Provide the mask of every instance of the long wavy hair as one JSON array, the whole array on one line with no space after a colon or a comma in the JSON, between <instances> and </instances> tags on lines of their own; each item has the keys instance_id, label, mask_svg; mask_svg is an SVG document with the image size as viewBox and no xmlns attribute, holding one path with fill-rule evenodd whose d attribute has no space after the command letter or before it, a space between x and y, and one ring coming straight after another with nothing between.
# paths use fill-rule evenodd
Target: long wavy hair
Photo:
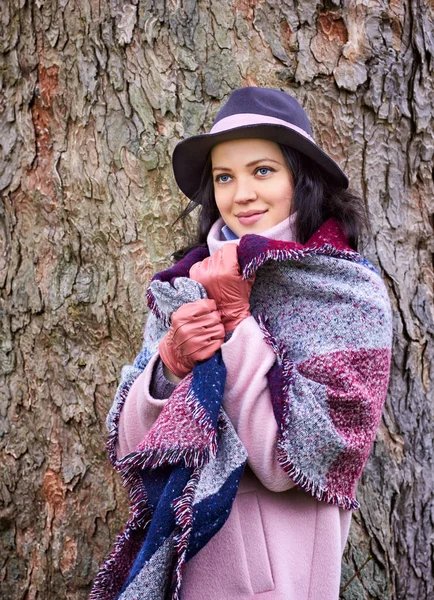
<instances>
[{"instance_id":1,"label":"long wavy hair","mask_svg":"<svg viewBox=\"0 0 434 600\"><path fill-rule=\"evenodd\" d=\"M297 211L294 227L297 242L305 244L317 229L328 219L333 217L342 224L350 246L355 250L360 250L359 245L360 237L363 231L371 232L370 224L363 200L359 194L351 188L345 189L335 186L324 170L306 156L290 147L278 144L281 150L294 181L294 192L291 204L291 214ZM174 253L173 258L178 261L187 254L190 250L199 246L206 246L207 237L212 225L220 216L215 200L212 173L211 157L209 156L203 172L199 188L193 198L174 223L184 218L193 211L196 207L201 206L201 210L196 238L194 243Z\"/></svg>"}]
</instances>

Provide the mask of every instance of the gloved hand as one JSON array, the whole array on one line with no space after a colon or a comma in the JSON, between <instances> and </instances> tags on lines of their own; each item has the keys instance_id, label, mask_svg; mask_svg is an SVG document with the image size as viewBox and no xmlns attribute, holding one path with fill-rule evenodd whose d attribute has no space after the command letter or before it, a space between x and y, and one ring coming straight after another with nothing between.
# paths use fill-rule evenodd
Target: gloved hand
<instances>
[{"instance_id":1,"label":"gloved hand","mask_svg":"<svg viewBox=\"0 0 434 600\"><path fill-rule=\"evenodd\" d=\"M176 376L182 378L191 371L197 362L210 358L220 347L224 341L225 331L215 301L211 299L201 299L194 302L187 303L172 314L170 327L168 332L159 344L159 354L166 367Z\"/></svg>"},{"instance_id":2,"label":"gloved hand","mask_svg":"<svg viewBox=\"0 0 434 600\"><path fill-rule=\"evenodd\" d=\"M204 287L209 297L214 299L220 312L222 322L226 332L233 331L240 322L250 315L250 308L249 299L254 279L243 280L240 271L238 260L238 248L236 244L224 244L222 248L206 259L193 265L189 271L190 278L201 283Z\"/></svg>"}]
</instances>

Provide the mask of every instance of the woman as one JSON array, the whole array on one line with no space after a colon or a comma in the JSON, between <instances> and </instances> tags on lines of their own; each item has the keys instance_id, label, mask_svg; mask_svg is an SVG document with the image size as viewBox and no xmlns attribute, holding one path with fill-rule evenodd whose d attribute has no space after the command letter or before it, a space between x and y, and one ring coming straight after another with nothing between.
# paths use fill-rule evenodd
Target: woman
<instances>
[{"instance_id":1,"label":"woman","mask_svg":"<svg viewBox=\"0 0 434 600\"><path fill-rule=\"evenodd\" d=\"M187 139L176 146L173 158L174 175L181 190L202 208L198 242L194 247L178 253L179 263L154 277L148 291L149 314L143 349L132 367L126 367L108 420L110 457L128 489L132 505L131 518L96 580L90 598L170 598L222 600L240 598L336 600L339 594L340 562L350 526L351 510L358 507L354 491L372 445L387 390L391 351L391 314L386 289L375 269L356 252L357 240L364 223L361 201L346 189L349 181L337 165L313 142L308 117L295 99L281 91L249 87L236 90L219 112L210 133Z\"/></svg>"}]
</instances>

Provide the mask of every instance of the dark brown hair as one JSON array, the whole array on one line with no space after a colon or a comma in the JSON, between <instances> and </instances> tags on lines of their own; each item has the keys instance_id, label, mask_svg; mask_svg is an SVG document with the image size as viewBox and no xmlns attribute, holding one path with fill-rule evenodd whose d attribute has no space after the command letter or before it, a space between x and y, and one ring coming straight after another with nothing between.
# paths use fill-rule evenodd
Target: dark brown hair
<instances>
[{"instance_id":1,"label":"dark brown hair","mask_svg":"<svg viewBox=\"0 0 434 600\"><path fill-rule=\"evenodd\" d=\"M295 227L296 238L299 243L305 244L317 229L328 219L333 217L342 224L350 245L354 250L358 250L360 234L365 230L370 234L370 226L363 200L360 195L350 188L346 189L335 186L325 171L303 154L287 146L279 145L286 162L292 174L294 183L294 193L291 205L291 213L297 212ZM200 187L193 198L175 222L184 218L197 207L201 205L201 210L198 229L195 242L173 254L174 261L178 261L192 249L199 246L206 246L206 239L211 227L220 215L215 201L212 175L211 160L209 156L202 175Z\"/></svg>"}]
</instances>

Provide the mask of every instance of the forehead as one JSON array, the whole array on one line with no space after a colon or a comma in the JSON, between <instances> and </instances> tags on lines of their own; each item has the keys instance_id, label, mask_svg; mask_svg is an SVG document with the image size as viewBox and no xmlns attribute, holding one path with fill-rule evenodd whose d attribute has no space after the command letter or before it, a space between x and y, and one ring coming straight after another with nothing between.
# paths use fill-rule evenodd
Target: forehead
<instances>
[{"instance_id":1,"label":"forehead","mask_svg":"<svg viewBox=\"0 0 434 600\"><path fill-rule=\"evenodd\" d=\"M218 162L226 158L243 160L243 162L248 162L256 158L271 158L275 160L283 159L283 156L277 143L271 141L258 138L245 138L241 139L236 139L222 142L213 147L211 151L211 158L213 166Z\"/></svg>"}]
</instances>

